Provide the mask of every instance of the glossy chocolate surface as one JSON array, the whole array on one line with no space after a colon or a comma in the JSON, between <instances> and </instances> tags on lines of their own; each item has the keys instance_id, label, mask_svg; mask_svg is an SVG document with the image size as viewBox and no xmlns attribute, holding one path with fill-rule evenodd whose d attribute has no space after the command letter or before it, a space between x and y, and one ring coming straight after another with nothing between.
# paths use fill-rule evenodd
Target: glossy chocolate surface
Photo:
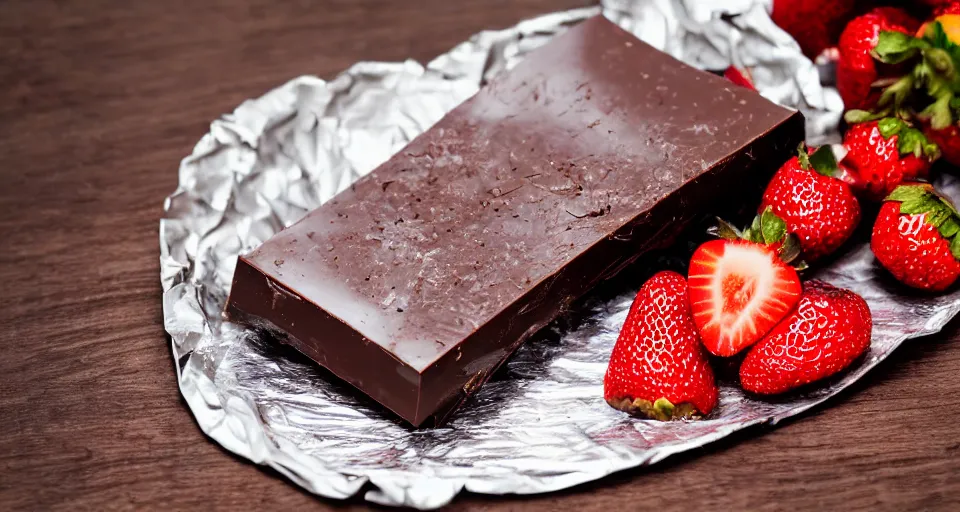
<instances>
[{"instance_id":1,"label":"glossy chocolate surface","mask_svg":"<svg viewBox=\"0 0 960 512\"><path fill-rule=\"evenodd\" d=\"M228 308L255 317L293 336L287 342L413 424L439 423L527 338L561 313L572 301L649 249L669 244L692 218L715 210L721 201L743 201L744 182L763 183L803 140L803 118L723 79L691 68L650 47L599 16L578 25L527 57L517 68L497 78L365 178L239 260Z\"/></svg>"}]
</instances>

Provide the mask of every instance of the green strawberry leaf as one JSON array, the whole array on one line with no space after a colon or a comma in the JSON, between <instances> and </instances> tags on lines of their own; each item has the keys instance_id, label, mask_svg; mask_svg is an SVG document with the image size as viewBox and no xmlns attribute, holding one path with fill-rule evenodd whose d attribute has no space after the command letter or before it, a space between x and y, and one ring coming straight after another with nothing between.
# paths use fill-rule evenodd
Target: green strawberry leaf
<instances>
[{"instance_id":1,"label":"green strawberry leaf","mask_svg":"<svg viewBox=\"0 0 960 512\"><path fill-rule=\"evenodd\" d=\"M930 47L941 49L945 50L955 55L960 46L951 40L949 36L944 29L940 21L935 21L928 25L922 39L928 43Z\"/></svg>"},{"instance_id":2,"label":"green strawberry leaf","mask_svg":"<svg viewBox=\"0 0 960 512\"><path fill-rule=\"evenodd\" d=\"M772 211L772 208L768 206L763 212L760 217L761 221L761 233L765 244L771 244L779 242L786 236L787 232L786 222Z\"/></svg>"},{"instance_id":3,"label":"green strawberry leaf","mask_svg":"<svg viewBox=\"0 0 960 512\"><path fill-rule=\"evenodd\" d=\"M844 120L849 124L858 124L884 118L890 115L890 109L884 109L875 113L863 110L851 109L844 114Z\"/></svg>"},{"instance_id":4,"label":"green strawberry leaf","mask_svg":"<svg viewBox=\"0 0 960 512\"><path fill-rule=\"evenodd\" d=\"M878 121L878 129L884 139L888 139L894 135L898 135L905 125L905 124L901 119L893 117L888 117Z\"/></svg>"},{"instance_id":5,"label":"green strawberry leaf","mask_svg":"<svg viewBox=\"0 0 960 512\"><path fill-rule=\"evenodd\" d=\"M900 134L898 141L898 147L900 155L905 155L912 154L918 157L923 153L923 135L918 131L912 129Z\"/></svg>"},{"instance_id":6,"label":"green strawberry leaf","mask_svg":"<svg viewBox=\"0 0 960 512\"><path fill-rule=\"evenodd\" d=\"M708 233L719 238L730 240L737 240L742 238L742 234L740 230L728 222L718 217L717 220L717 224L708 229Z\"/></svg>"},{"instance_id":7,"label":"green strawberry leaf","mask_svg":"<svg viewBox=\"0 0 960 512\"><path fill-rule=\"evenodd\" d=\"M960 260L960 236L955 236L951 241L950 245L950 249L952 254L954 258Z\"/></svg>"},{"instance_id":8,"label":"green strawberry leaf","mask_svg":"<svg viewBox=\"0 0 960 512\"><path fill-rule=\"evenodd\" d=\"M940 155L940 150L938 146L927 138L921 131L906 124L900 132L898 140L898 150L901 155L913 155L917 157L924 157L931 161L936 160Z\"/></svg>"},{"instance_id":9,"label":"green strawberry leaf","mask_svg":"<svg viewBox=\"0 0 960 512\"><path fill-rule=\"evenodd\" d=\"M784 239L783 243L780 248L779 253L781 260L789 264L795 260L801 254L801 248L798 237L794 234L790 232ZM794 266L798 267L803 261Z\"/></svg>"},{"instance_id":10,"label":"green strawberry leaf","mask_svg":"<svg viewBox=\"0 0 960 512\"><path fill-rule=\"evenodd\" d=\"M898 64L916 56L919 49L925 48L931 46L928 42L900 32L894 31L880 31L878 41L872 52L873 57L882 62L889 64Z\"/></svg>"},{"instance_id":11,"label":"green strawberry leaf","mask_svg":"<svg viewBox=\"0 0 960 512\"><path fill-rule=\"evenodd\" d=\"M906 74L892 85L883 90L877 104L880 107L892 107L896 110L899 110L901 105L909 96L916 84L916 80L914 74Z\"/></svg>"},{"instance_id":12,"label":"green strawberry leaf","mask_svg":"<svg viewBox=\"0 0 960 512\"><path fill-rule=\"evenodd\" d=\"M942 236L948 239L953 238L960 230L960 223L956 217L951 215L943 222L939 226L939 230Z\"/></svg>"},{"instance_id":13,"label":"green strawberry leaf","mask_svg":"<svg viewBox=\"0 0 960 512\"><path fill-rule=\"evenodd\" d=\"M912 154L918 157L923 156L932 161L937 159L940 155L939 147L928 139L921 131L914 128L904 120L899 118L889 117L878 121L877 125L879 133L886 139L898 134L898 150L901 156Z\"/></svg>"},{"instance_id":14,"label":"green strawberry leaf","mask_svg":"<svg viewBox=\"0 0 960 512\"><path fill-rule=\"evenodd\" d=\"M941 151L938 145L923 135L920 144L920 153L924 156L931 162L939 159L941 155ZM920 132L922 136L922 132Z\"/></svg>"},{"instance_id":15,"label":"green strawberry leaf","mask_svg":"<svg viewBox=\"0 0 960 512\"><path fill-rule=\"evenodd\" d=\"M805 143L801 142L799 145L797 150L799 163L801 168L805 170L810 170L810 162L809 157Z\"/></svg>"},{"instance_id":16,"label":"green strawberry leaf","mask_svg":"<svg viewBox=\"0 0 960 512\"><path fill-rule=\"evenodd\" d=\"M928 25L923 35L923 38L931 43L935 47L943 48L950 42L941 24L938 20L934 22L929 24Z\"/></svg>"},{"instance_id":17,"label":"green strawberry leaf","mask_svg":"<svg viewBox=\"0 0 960 512\"><path fill-rule=\"evenodd\" d=\"M937 208L940 203L939 199L928 194L924 194L923 196L905 201L901 203L900 212L904 214L920 214L933 212Z\"/></svg>"},{"instance_id":18,"label":"green strawberry leaf","mask_svg":"<svg viewBox=\"0 0 960 512\"><path fill-rule=\"evenodd\" d=\"M937 196L943 204L945 206L956 216L960 219L960 214L951 200L940 192L934 190L930 192Z\"/></svg>"},{"instance_id":19,"label":"green strawberry leaf","mask_svg":"<svg viewBox=\"0 0 960 512\"><path fill-rule=\"evenodd\" d=\"M915 88L925 90L927 95L933 98L940 98L944 96L952 95L960 84L957 80L957 76L944 73L933 69L931 65L926 58L915 70Z\"/></svg>"},{"instance_id":20,"label":"green strawberry leaf","mask_svg":"<svg viewBox=\"0 0 960 512\"><path fill-rule=\"evenodd\" d=\"M918 199L927 194L927 190L924 186L916 185L898 185L885 199L885 201L894 201L901 202Z\"/></svg>"},{"instance_id":21,"label":"green strawberry leaf","mask_svg":"<svg viewBox=\"0 0 960 512\"><path fill-rule=\"evenodd\" d=\"M941 204L934 207L926 213L926 222L939 229L946 220L952 218L952 213Z\"/></svg>"},{"instance_id":22,"label":"green strawberry leaf","mask_svg":"<svg viewBox=\"0 0 960 512\"><path fill-rule=\"evenodd\" d=\"M765 243L762 228L761 216L757 215L753 220L750 226L743 231L742 238L749 241L762 244Z\"/></svg>"},{"instance_id":23,"label":"green strawberry leaf","mask_svg":"<svg viewBox=\"0 0 960 512\"><path fill-rule=\"evenodd\" d=\"M934 71L947 77L952 77L955 70L955 64L951 51L941 48L927 48L921 51L927 65Z\"/></svg>"},{"instance_id":24,"label":"green strawberry leaf","mask_svg":"<svg viewBox=\"0 0 960 512\"><path fill-rule=\"evenodd\" d=\"M943 129L949 126L953 123L953 117L950 105L953 98L953 94L944 94L920 112L920 116L930 120L931 126L935 129Z\"/></svg>"},{"instance_id":25,"label":"green strawberry leaf","mask_svg":"<svg viewBox=\"0 0 960 512\"><path fill-rule=\"evenodd\" d=\"M823 145L816 150L809 158L809 163L819 174L830 177L835 176L838 170L838 165L832 149L829 145Z\"/></svg>"}]
</instances>

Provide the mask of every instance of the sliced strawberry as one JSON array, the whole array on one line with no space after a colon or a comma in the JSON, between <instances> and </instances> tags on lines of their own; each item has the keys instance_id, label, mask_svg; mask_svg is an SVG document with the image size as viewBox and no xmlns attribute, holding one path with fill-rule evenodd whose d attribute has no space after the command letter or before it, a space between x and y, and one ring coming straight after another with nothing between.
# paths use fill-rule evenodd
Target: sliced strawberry
<instances>
[{"instance_id":1,"label":"sliced strawberry","mask_svg":"<svg viewBox=\"0 0 960 512\"><path fill-rule=\"evenodd\" d=\"M739 240L715 240L703 244L694 252L689 269L689 291L693 316L705 347L715 355L730 356L755 343L788 314L798 301L801 293L801 284L796 271L781 260L774 249L762 244Z\"/></svg>"}]
</instances>

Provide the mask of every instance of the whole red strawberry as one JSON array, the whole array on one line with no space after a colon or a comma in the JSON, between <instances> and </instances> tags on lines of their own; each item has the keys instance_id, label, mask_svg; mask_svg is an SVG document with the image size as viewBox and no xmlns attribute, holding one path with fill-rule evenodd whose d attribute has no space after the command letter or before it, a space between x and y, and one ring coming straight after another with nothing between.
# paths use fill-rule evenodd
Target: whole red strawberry
<instances>
[{"instance_id":1,"label":"whole red strawberry","mask_svg":"<svg viewBox=\"0 0 960 512\"><path fill-rule=\"evenodd\" d=\"M812 59L816 58L822 51L835 45L847 21L853 16L856 5L856 0L774 0L771 17L775 23L791 35L798 43L803 53Z\"/></svg>"},{"instance_id":2,"label":"whole red strawberry","mask_svg":"<svg viewBox=\"0 0 960 512\"><path fill-rule=\"evenodd\" d=\"M833 252L851 236L860 220L861 213L859 204L848 184L834 177L840 172L831 149L826 145L808 157L806 148L801 146L797 156L787 161L775 174L766 188L759 208L761 212L769 208L786 222L787 230L797 235L806 261L814 261Z\"/></svg>"},{"instance_id":3,"label":"whole red strawberry","mask_svg":"<svg viewBox=\"0 0 960 512\"><path fill-rule=\"evenodd\" d=\"M844 102L846 109L872 109L880 97L881 90L873 85L877 80L897 75L897 68L877 62L871 54L878 42L880 31L897 31L905 34L913 32L918 24L905 11L888 7L875 9L850 21L840 36L838 45L839 55L836 71L837 88Z\"/></svg>"},{"instance_id":4,"label":"whole red strawberry","mask_svg":"<svg viewBox=\"0 0 960 512\"><path fill-rule=\"evenodd\" d=\"M931 165L940 155L940 149L918 130L899 118L885 118L880 120L857 124L850 127L844 136L843 144L847 152L842 162L851 174L854 188L870 200L880 201L893 191L899 184L927 177Z\"/></svg>"},{"instance_id":5,"label":"whole red strawberry","mask_svg":"<svg viewBox=\"0 0 960 512\"><path fill-rule=\"evenodd\" d=\"M911 184L898 186L890 195L881 207L872 233L871 248L878 261L898 280L908 286L922 290L943 291L952 285L960 275L960 264L957 260L960 255L960 217L952 205L933 190L929 184Z\"/></svg>"},{"instance_id":6,"label":"whole red strawberry","mask_svg":"<svg viewBox=\"0 0 960 512\"><path fill-rule=\"evenodd\" d=\"M691 316L686 279L674 272L662 271L650 278L641 288L632 305L613 350L604 381L604 397L612 407L634 414L639 414L661 420L709 414L716 405L718 393L713 374Z\"/></svg>"},{"instance_id":7,"label":"whole red strawberry","mask_svg":"<svg viewBox=\"0 0 960 512\"><path fill-rule=\"evenodd\" d=\"M759 394L779 394L833 375L845 369L870 347L872 323L870 310L863 298L853 292L818 281L811 281L805 284L803 293L795 310L780 323L762 340L750 349L740 368L741 386L747 391Z\"/></svg>"}]
</instances>

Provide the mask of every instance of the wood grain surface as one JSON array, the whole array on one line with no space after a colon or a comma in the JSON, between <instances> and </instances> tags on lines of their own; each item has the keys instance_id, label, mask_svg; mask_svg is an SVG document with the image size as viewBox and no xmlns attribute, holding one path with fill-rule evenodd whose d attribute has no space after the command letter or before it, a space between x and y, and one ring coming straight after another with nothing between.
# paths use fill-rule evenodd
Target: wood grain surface
<instances>
[{"instance_id":1,"label":"wood grain surface","mask_svg":"<svg viewBox=\"0 0 960 512\"><path fill-rule=\"evenodd\" d=\"M0 509L51 510L158 509L192 510L363 508L360 499L345 504L310 496L271 472L231 456L201 434L179 394L167 338L162 327L157 234L163 198L176 188L178 163L218 115L300 73L330 77L360 59L425 61L481 29L507 26L535 14L586 4L586 0L422 0L415 2L359 0L173 0L156 2L116 0L0 0L0 321ZM942 335L910 342L859 384L823 408L775 428L758 428L648 469L631 471L561 493L527 498L461 496L454 507L469 510L618 510L645 507L663 510L958 509L960 502L960 338L956 323Z\"/></svg>"}]
</instances>

